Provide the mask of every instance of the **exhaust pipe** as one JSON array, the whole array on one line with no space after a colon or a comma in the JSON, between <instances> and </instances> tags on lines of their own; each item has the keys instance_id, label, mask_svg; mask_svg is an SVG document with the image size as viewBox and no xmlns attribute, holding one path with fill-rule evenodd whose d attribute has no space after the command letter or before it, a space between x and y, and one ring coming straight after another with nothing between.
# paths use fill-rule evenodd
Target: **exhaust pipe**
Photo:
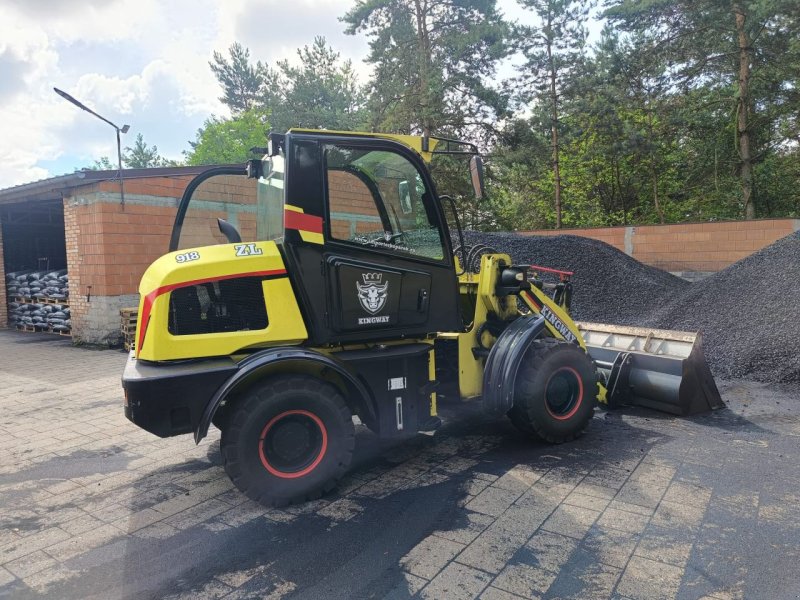
<instances>
[{"instance_id":1,"label":"exhaust pipe","mask_svg":"<svg viewBox=\"0 0 800 600\"><path fill-rule=\"evenodd\" d=\"M725 407L703 353L701 334L686 332L580 322L578 326L588 351L605 381L609 409L624 405L637 405L681 416L704 413Z\"/></svg>"}]
</instances>

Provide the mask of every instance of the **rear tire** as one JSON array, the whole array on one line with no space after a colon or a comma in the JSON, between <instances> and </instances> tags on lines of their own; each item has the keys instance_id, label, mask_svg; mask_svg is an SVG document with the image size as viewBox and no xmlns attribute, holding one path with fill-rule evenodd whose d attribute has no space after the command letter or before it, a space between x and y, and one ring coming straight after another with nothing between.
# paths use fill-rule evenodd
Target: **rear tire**
<instances>
[{"instance_id":1,"label":"rear tire","mask_svg":"<svg viewBox=\"0 0 800 600\"><path fill-rule=\"evenodd\" d=\"M316 498L333 488L349 467L354 446L354 429L351 413L337 389L331 385L309 376L285 376L268 380L248 391L232 409L222 433L221 448L225 469L234 484L251 499L268 506L283 506Z\"/></svg>"},{"instance_id":2,"label":"rear tire","mask_svg":"<svg viewBox=\"0 0 800 600\"><path fill-rule=\"evenodd\" d=\"M581 348L573 344L552 339L542 339L533 342L519 371L515 392L514 404L508 415L514 425L524 434L556 444L572 440L581 435L592 417L597 395L597 372L591 359Z\"/></svg>"}]
</instances>

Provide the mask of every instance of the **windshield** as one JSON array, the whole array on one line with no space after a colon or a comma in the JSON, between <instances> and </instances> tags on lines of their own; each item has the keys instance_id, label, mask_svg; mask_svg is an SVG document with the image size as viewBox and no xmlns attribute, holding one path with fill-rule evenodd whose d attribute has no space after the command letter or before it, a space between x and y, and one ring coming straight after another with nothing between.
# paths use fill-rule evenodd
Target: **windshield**
<instances>
[{"instance_id":1,"label":"windshield","mask_svg":"<svg viewBox=\"0 0 800 600\"><path fill-rule=\"evenodd\" d=\"M443 260L444 253L440 230L430 194L417 168L403 155L391 150L369 150L343 145L327 145L325 149L330 235L335 240L372 248L430 259Z\"/></svg>"},{"instance_id":2,"label":"windshield","mask_svg":"<svg viewBox=\"0 0 800 600\"><path fill-rule=\"evenodd\" d=\"M263 176L256 180L247 177L243 169L234 173L234 169L221 169L216 173L211 174L196 187L185 206L185 212L176 218L175 229L179 235L177 246L171 247L171 251L233 242L221 230L219 220L227 222L244 242L276 240L283 236L284 191L283 187L284 161L282 155L263 160Z\"/></svg>"}]
</instances>

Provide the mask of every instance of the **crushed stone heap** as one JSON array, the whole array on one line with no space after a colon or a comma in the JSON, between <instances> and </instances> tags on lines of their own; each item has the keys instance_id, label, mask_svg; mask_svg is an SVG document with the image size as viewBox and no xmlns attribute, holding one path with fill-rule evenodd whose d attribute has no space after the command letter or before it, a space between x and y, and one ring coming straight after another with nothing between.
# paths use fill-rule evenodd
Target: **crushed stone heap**
<instances>
[{"instance_id":1,"label":"crushed stone heap","mask_svg":"<svg viewBox=\"0 0 800 600\"><path fill-rule=\"evenodd\" d=\"M543 236L524 236L516 234L467 232L465 236L467 245L484 244L511 255L514 262L520 264L530 264L574 272L572 279L574 289L571 314L577 320L632 325L640 324L643 316L647 315L666 298L672 298L687 288L689 283L662 270L645 265L606 243L584 237L569 235ZM541 272L542 278L547 281L547 276Z\"/></svg>"},{"instance_id":2,"label":"crushed stone heap","mask_svg":"<svg viewBox=\"0 0 800 600\"><path fill-rule=\"evenodd\" d=\"M575 272L572 316L578 320L702 332L705 355L715 375L727 378L741 378L774 382L800 382L800 231L788 236L705 279L692 284L661 270L644 265L609 245L592 239L568 235L546 236L523 236L514 234L466 232L467 245L484 244L511 255L517 264L532 264Z\"/></svg>"},{"instance_id":3,"label":"crushed stone heap","mask_svg":"<svg viewBox=\"0 0 800 600\"><path fill-rule=\"evenodd\" d=\"M800 382L800 232L796 232L749 256L711 276L691 285L679 295L654 308L644 325L674 329L698 330L703 333L705 354L715 374L730 378L742 378L773 382Z\"/></svg>"}]
</instances>

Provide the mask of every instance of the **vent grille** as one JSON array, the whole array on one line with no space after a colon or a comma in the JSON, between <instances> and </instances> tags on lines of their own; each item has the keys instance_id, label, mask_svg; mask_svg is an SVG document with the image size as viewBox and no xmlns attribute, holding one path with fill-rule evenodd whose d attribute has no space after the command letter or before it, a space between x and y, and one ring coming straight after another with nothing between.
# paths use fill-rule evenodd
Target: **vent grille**
<instances>
[{"instance_id":1,"label":"vent grille","mask_svg":"<svg viewBox=\"0 0 800 600\"><path fill-rule=\"evenodd\" d=\"M262 286L263 279L259 277L243 277L239 278L215 281L177 289L170 294L170 313L168 323L168 331L174 336L255 330L266 329L268 322Z\"/></svg>"}]
</instances>

